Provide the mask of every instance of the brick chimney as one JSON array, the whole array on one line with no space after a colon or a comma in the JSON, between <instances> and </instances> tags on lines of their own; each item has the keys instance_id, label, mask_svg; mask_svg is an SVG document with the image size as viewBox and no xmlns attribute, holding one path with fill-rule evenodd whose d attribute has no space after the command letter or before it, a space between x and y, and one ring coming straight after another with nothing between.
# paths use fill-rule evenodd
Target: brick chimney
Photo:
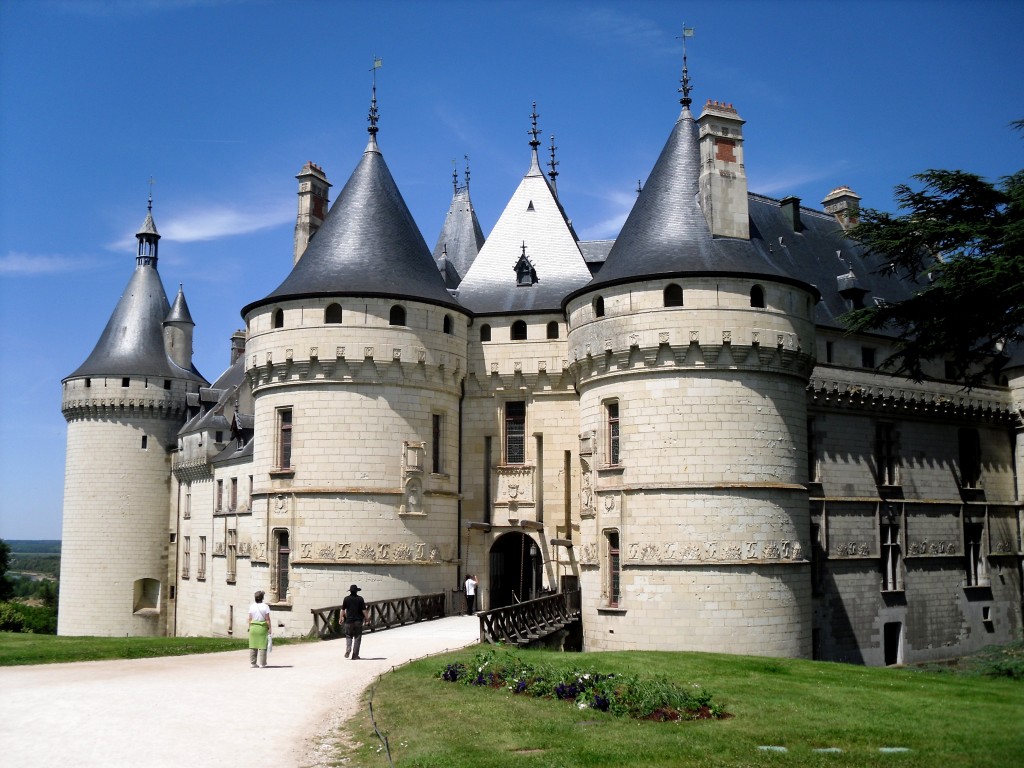
<instances>
[{"instance_id":1,"label":"brick chimney","mask_svg":"<svg viewBox=\"0 0 1024 768\"><path fill-rule=\"evenodd\" d=\"M326 218L329 206L329 189L332 185L328 181L322 169L310 160L304 166L296 177L299 181L298 199L298 210L294 240L294 264L299 260L309 241Z\"/></svg>"},{"instance_id":2,"label":"brick chimney","mask_svg":"<svg viewBox=\"0 0 1024 768\"><path fill-rule=\"evenodd\" d=\"M746 175L743 154L742 120L733 105L709 100L698 120L701 161L699 188L700 204L713 236L749 239L749 218Z\"/></svg>"},{"instance_id":3,"label":"brick chimney","mask_svg":"<svg viewBox=\"0 0 1024 768\"><path fill-rule=\"evenodd\" d=\"M851 189L847 186L840 186L829 193L822 202L823 209L827 213L835 216L841 227L845 230L857 224L859 220L859 206L861 198Z\"/></svg>"}]
</instances>

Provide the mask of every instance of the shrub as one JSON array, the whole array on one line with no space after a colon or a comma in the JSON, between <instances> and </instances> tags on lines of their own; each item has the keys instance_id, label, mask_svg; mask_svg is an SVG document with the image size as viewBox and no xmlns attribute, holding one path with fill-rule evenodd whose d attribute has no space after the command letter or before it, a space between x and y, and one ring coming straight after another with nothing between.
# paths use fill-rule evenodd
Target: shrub
<instances>
[{"instance_id":1,"label":"shrub","mask_svg":"<svg viewBox=\"0 0 1024 768\"><path fill-rule=\"evenodd\" d=\"M14 602L0 603L0 631L21 632L40 634L56 634L57 628L57 614L55 609L44 607L30 606Z\"/></svg>"},{"instance_id":2,"label":"shrub","mask_svg":"<svg viewBox=\"0 0 1024 768\"><path fill-rule=\"evenodd\" d=\"M559 670L528 664L511 652L498 659L492 649L477 655L469 667L460 663L447 664L438 675L441 680L475 686L503 688L514 694L569 701L581 709L589 708L619 716L666 721L673 721L725 717L724 709L713 702L711 694L699 686L688 689L681 688L667 680L599 673L589 669Z\"/></svg>"}]
</instances>

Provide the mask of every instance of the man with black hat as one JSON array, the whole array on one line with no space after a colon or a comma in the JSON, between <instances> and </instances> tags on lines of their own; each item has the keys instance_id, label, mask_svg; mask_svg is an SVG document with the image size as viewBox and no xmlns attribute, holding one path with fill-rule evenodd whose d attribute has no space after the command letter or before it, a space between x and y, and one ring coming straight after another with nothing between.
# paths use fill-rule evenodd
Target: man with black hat
<instances>
[{"instance_id":1,"label":"man with black hat","mask_svg":"<svg viewBox=\"0 0 1024 768\"><path fill-rule=\"evenodd\" d=\"M355 660L360 658L359 653L363 623L366 617L366 604L364 599L356 593L362 590L355 584L351 584L350 589L350 594L344 598L342 605L342 616L344 624L344 632L346 639L346 648L345 657Z\"/></svg>"}]
</instances>

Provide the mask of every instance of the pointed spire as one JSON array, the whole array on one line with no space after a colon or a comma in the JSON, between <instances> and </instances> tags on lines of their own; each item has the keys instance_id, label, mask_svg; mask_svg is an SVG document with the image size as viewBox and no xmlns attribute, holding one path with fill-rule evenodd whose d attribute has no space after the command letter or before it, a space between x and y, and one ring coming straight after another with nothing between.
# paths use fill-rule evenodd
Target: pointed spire
<instances>
[{"instance_id":1,"label":"pointed spire","mask_svg":"<svg viewBox=\"0 0 1024 768\"><path fill-rule=\"evenodd\" d=\"M156 228L152 213L152 187L153 181L151 177L150 182L150 192L148 202L146 218L136 235L138 241L137 266L151 266L156 267L158 255L158 243L160 236Z\"/></svg>"},{"instance_id":2,"label":"pointed spire","mask_svg":"<svg viewBox=\"0 0 1024 768\"><path fill-rule=\"evenodd\" d=\"M540 132L537 126L537 121L539 116L536 110L536 102L534 101L531 115L532 127L528 132L531 136L529 144L531 148L531 168L528 175L541 174L538 150L540 143L538 136Z\"/></svg>"},{"instance_id":3,"label":"pointed spire","mask_svg":"<svg viewBox=\"0 0 1024 768\"><path fill-rule=\"evenodd\" d=\"M556 157L555 153L557 148L555 144L555 135L551 133L550 140L550 159L548 164L550 169L548 175L551 181L551 185L557 199L557 188L556 179L559 174L556 168L560 163L554 158Z\"/></svg>"},{"instance_id":4,"label":"pointed spire","mask_svg":"<svg viewBox=\"0 0 1024 768\"><path fill-rule=\"evenodd\" d=\"M692 84L689 79L687 63L686 38L694 36L694 28L687 28L684 23L681 37L683 45L683 66L679 91L682 95L680 102L684 110L688 110L691 103L690 93L692 90Z\"/></svg>"},{"instance_id":5,"label":"pointed spire","mask_svg":"<svg viewBox=\"0 0 1024 768\"><path fill-rule=\"evenodd\" d=\"M179 290L164 323L185 323L191 325L195 325L190 313L183 291L183 285L179 283Z\"/></svg>"}]
</instances>

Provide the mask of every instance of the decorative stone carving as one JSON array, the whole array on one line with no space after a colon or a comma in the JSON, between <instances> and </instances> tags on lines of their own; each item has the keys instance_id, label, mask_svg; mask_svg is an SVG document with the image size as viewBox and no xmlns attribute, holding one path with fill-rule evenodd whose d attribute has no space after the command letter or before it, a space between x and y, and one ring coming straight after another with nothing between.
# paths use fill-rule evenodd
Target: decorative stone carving
<instances>
[{"instance_id":1,"label":"decorative stone carving","mask_svg":"<svg viewBox=\"0 0 1024 768\"><path fill-rule=\"evenodd\" d=\"M293 360L293 349L291 348L286 348L286 352L285 354L286 360L290 362L291 361Z\"/></svg>"},{"instance_id":2,"label":"decorative stone carving","mask_svg":"<svg viewBox=\"0 0 1024 768\"><path fill-rule=\"evenodd\" d=\"M581 456L580 458L581 470L581 515L591 517L595 514L592 474L592 469L590 463Z\"/></svg>"},{"instance_id":3,"label":"decorative stone carving","mask_svg":"<svg viewBox=\"0 0 1024 768\"><path fill-rule=\"evenodd\" d=\"M422 481L419 477L412 477L405 483L404 499L399 511L404 514L423 514L424 511L423 506Z\"/></svg>"},{"instance_id":4,"label":"decorative stone carving","mask_svg":"<svg viewBox=\"0 0 1024 768\"><path fill-rule=\"evenodd\" d=\"M274 498L274 512L280 515L287 514L289 510L289 497L284 494L277 494Z\"/></svg>"},{"instance_id":5,"label":"decorative stone carving","mask_svg":"<svg viewBox=\"0 0 1024 768\"><path fill-rule=\"evenodd\" d=\"M760 333L759 331L752 331L752 345L757 346L759 345L759 341Z\"/></svg>"},{"instance_id":6,"label":"decorative stone carving","mask_svg":"<svg viewBox=\"0 0 1024 768\"><path fill-rule=\"evenodd\" d=\"M911 543L908 549L908 554L916 556L937 555L953 555L958 554L958 547L955 542L935 541L922 540L921 542Z\"/></svg>"},{"instance_id":7,"label":"decorative stone carving","mask_svg":"<svg viewBox=\"0 0 1024 768\"><path fill-rule=\"evenodd\" d=\"M634 332L629 335L629 344L630 348L635 348L639 346L640 342L639 338L639 334Z\"/></svg>"},{"instance_id":8,"label":"decorative stone carving","mask_svg":"<svg viewBox=\"0 0 1024 768\"><path fill-rule=\"evenodd\" d=\"M318 359L319 355L319 350L318 346L312 346L309 351L309 355L311 359Z\"/></svg>"},{"instance_id":9,"label":"decorative stone carving","mask_svg":"<svg viewBox=\"0 0 1024 768\"><path fill-rule=\"evenodd\" d=\"M639 542L630 544L627 549L627 559L632 562L641 563L705 562L710 563L733 562L748 560L802 561L803 557L802 547L799 542L788 540L766 540L768 541L723 542L715 541L693 542Z\"/></svg>"},{"instance_id":10,"label":"decorative stone carving","mask_svg":"<svg viewBox=\"0 0 1024 768\"><path fill-rule=\"evenodd\" d=\"M732 338L732 330L724 330L722 334L722 344L731 344Z\"/></svg>"},{"instance_id":11,"label":"decorative stone carving","mask_svg":"<svg viewBox=\"0 0 1024 768\"><path fill-rule=\"evenodd\" d=\"M374 346L364 346L364 359L374 359Z\"/></svg>"},{"instance_id":12,"label":"decorative stone carving","mask_svg":"<svg viewBox=\"0 0 1024 768\"><path fill-rule=\"evenodd\" d=\"M392 360L400 361L402 357L402 349L399 347L394 347L392 351Z\"/></svg>"},{"instance_id":13,"label":"decorative stone carving","mask_svg":"<svg viewBox=\"0 0 1024 768\"><path fill-rule=\"evenodd\" d=\"M523 372L522 371L522 362L520 361L514 361L513 366L513 368L514 372L519 373Z\"/></svg>"},{"instance_id":14,"label":"decorative stone carving","mask_svg":"<svg viewBox=\"0 0 1024 768\"><path fill-rule=\"evenodd\" d=\"M595 565L597 562L597 548L595 544L589 543L578 548L578 562L583 565Z\"/></svg>"},{"instance_id":15,"label":"decorative stone carving","mask_svg":"<svg viewBox=\"0 0 1024 768\"><path fill-rule=\"evenodd\" d=\"M496 503L516 504L533 503L534 470L533 466L502 466L497 468L498 482Z\"/></svg>"},{"instance_id":16,"label":"decorative stone carving","mask_svg":"<svg viewBox=\"0 0 1024 768\"><path fill-rule=\"evenodd\" d=\"M491 362L490 369L491 373L494 374L498 374L499 370L498 363L496 362Z\"/></svg>"},{"instance_id":17,"label":"decorative stone carving","mask_svg":"<svg viewBox=\"0 0 1024 768\"><path fill-rule=\"evenodd\" d=\"M346 346L336 346L336 358L340 359L344 359L346 354Z\"/></svg>"},{"instance_id":18,"label":"decorative stone carving","mask_svg":"<svg viewBox=\"0 0 1024 768\"><path fill-rule=\"evenodd\" d=\"M417 357L418 363L426 363L426 349L417 349Z\"/></svg>"},{"instance_id":19,"label":"decorative stone carving","mask_svg":"<svg viewBox=\"0 0 1024 768\"><path fill-rule=\"evenodd\" d=\"M547 368L547 360L538 360L537 366L538 372L542 373L546 372Z\"/></svg>"},{"instance_id":20,"label":"decorative stone carving","mask_svg":"<svg viewBox=\"0 0 1024 768\"><path fill-rule=\"evenodd\" d=\"M607 513L612 513L615 509L615 496L611 494L604 496L603 501L604 508Z\"/></svg>"},{"instance_id":21,"label":"decorative stone carving","mask_svg":"<svg viewBox=\"0 0 1024 768\"><path fill-rule=\"evenodd\" d=\"M670 334L667 332L659 332L659 344L663 345L669 343L670 338Z\"/></svg>"},{"instance_id":22,"label":"decorative stone carving","mask_svg":"<svg viewBox=\"0 0 1024 768\"><path fill-rule=\"evenodd\" d=\"M603 347L606 352L612 351L612 339L606 338L603 343Z\"/></svg>"}]
</instances>

